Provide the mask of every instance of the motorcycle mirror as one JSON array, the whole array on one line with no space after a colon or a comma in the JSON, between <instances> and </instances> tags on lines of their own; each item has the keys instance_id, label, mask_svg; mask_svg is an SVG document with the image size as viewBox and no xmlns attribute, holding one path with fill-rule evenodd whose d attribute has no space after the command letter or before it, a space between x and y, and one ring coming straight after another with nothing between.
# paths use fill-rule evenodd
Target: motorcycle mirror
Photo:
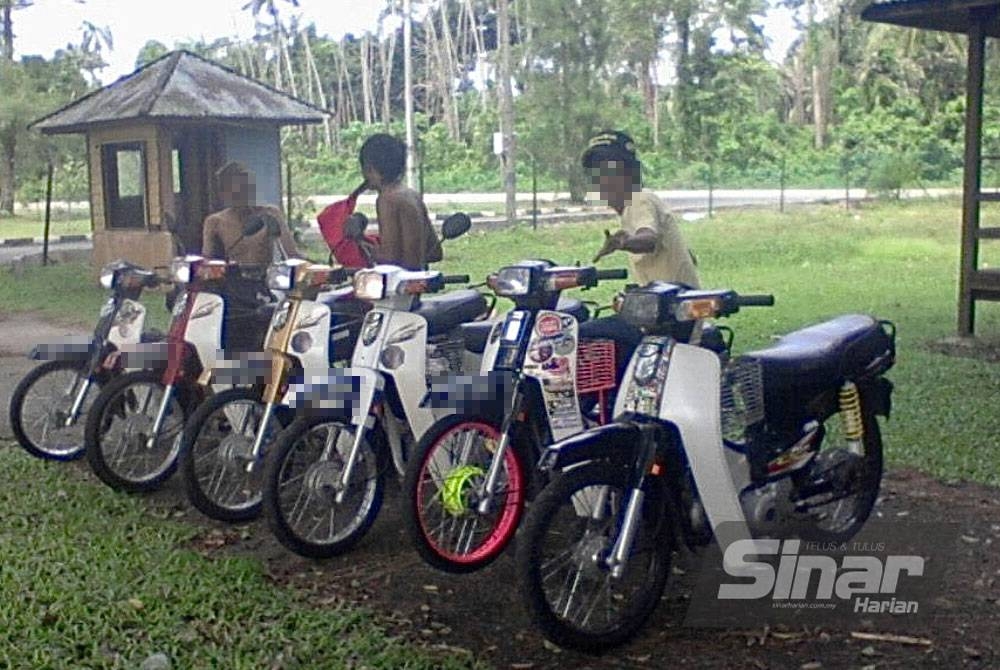
<instances>
[{"instance_id":1,"label":"motorcycle mirror","mask_svg":"<svg viewBox=\"0 0 1000 670\"><path fill-rule=\"evenodd\" d=\"M471 219L466 213L455 213L446 218L442 225L442 238L448 240L456 238L466 233L471 227Z\"/></svg>"},{"instance_id":2,"label":"motorcycle mirror","mask_svg":"<svg viewBox=\"0 0 1000 670\"><path fill-rule=\"evenodd\" d=\"M360 212L355 212L349 216L344 226L344 236L353 240L360 240L364 235L369 223L368 217L364 214Z\"/></svg>"}]
</instances>

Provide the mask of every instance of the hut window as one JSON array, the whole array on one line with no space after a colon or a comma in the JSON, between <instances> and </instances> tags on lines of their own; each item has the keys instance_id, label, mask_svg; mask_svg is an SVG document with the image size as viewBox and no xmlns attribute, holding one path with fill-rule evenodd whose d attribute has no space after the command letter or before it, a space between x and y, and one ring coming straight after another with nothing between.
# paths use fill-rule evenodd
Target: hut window
<instances>
[{"instance_id":1,"label":"hut window","mask_svg":"<svg viewBox=\"0 0 1000 670\"><path fill-rule=\"evenodd\" d=\"M108 144L102 146L104 174L104 183L107 218L108 228L145 228L148 221L146 195L146 167L144 142Z\"/></svg>"}]
</instances>

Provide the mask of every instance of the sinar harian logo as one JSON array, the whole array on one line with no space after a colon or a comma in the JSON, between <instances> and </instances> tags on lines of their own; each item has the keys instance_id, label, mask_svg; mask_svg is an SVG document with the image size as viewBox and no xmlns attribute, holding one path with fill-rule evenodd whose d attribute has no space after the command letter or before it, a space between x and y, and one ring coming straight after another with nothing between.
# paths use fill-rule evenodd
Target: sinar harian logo
<instances>
[{"instance_id":1,"label":"sinar harian logo","mask_svg":"<svg viewBox=\"0 0 1000 670\"><path fill-rule=\"evenodd\" d=\"M745 580L738 583L724 583L719 586L717 598L725 600L756 600L770 597L776 607L792 605L836 607L839 601L850 603L854 612L866 613L910 614L918 612L919 602L894 598L902 580L924 576L924 557L909 555L844 555L839 561L831 556L819 554L800 554L801 540L740 540L728 545L722 566L727 574Z\"/></svg>"}]
</instances>

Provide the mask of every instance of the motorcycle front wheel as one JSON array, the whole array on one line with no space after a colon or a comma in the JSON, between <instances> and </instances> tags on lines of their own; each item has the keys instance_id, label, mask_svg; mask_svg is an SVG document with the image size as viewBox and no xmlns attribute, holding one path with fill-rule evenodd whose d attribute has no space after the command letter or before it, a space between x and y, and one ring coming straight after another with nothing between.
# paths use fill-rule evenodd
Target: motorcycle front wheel
<instances>
[{"instance_id":1,"label":"motorcycle front wheel","mask_svg":"<svg viewBox=\"0 0 1000 670\"><path fill-rule=\"evenodd\" d=\"M527 473L524 460L511 443L507 445L489 509L481 510L482 490L501 437L500 428L493 422L477 417L451 415L434 424L421 439L408 466L404 486L406 500L405 515L410 534L419 553L427 563L440 570L458 573L470 572L486 566L498 557L514 536L525 505Z\"/></svg>"},{"instance_id":2,"label":"motorcycle front wheel","mask_svg":"<svg viewBox=\"0 0 1000 670\"><path fill-rule=\"evenodd\" d=\"M19 383L11 396L9 417L12 432L20 445L35 457L52 460L65 461L79 459L84 453L84 424L88 411L99 391L96 381L91 380L91 386L87 390L77 418L66 425L70 412L81 387L87 380L86 362L62 360L47 361L34 368Z\"/></svg>"},{"instance_id":3,"label":"motorcycle front wheel","mask_svg":"<svg viewBox=\"0 0 1000 670\"><path fill-rule=\"evenodd\" d=\"M263 450L268 448L280 426L278 417L272 413L260 458L256 459L252 456L253 446L264 412L265 407L260 398L260 391L247 387L238 387L218 393L201 404L186 423L181 445L180 465L189 501L202 513L214 519L229 522L249 521L259 516L262 508L264 467Z\"/></svg>"},{"instance_id":4,"label":"motorcycle front wheel","mask_svg":"<svg viewBox=\"0 0 1000 670\"><path fill-rule=\"evenodd\" d=\"M620 531L628 500L627 472L598 463L581 466L554 479L536 498L523 524L517 553L517 571L522 593L535 623L549 640L560 646L590 653L599 652L624 643L636 634L657 606L669 577L673 543L659 496L648 496L642 510L638 530L620 577L614 576L606 563Z\"/></svg>"},{"instance_id":5,"label":"motorcycle front wheel","mask_svg":"<svg viewBox=\"0 0 1000 670\"><path fill-rule=\"evenodd\" d=\"M159 432L154 436L152 429L166 390L159 373L151 370L140 370L119 376L107 384L96 399L88 415L85 430L86 453L89 464L96 475L110 487L132 493L152 491L160 487L176 470L182 432L186 417L186 407L181 402L176 389L169 401Z\"/></svg>"},{"instance_id":6,"label":"motorcycle front wheel","mask_svg":"<svg viewBox=\"0 0 1000 670\"><path fill-rule=\"evenodd\" d=\"M346 552L367 533L379 513L383 496L383 479L378 456L366 436L362 436L349 480L344 484L343 474L355 441L357 427L338 419L320 416L306 416L297 419L277 436L265 473L264 507L272 532L285 547L300 555L313 558L329 558Z\"/></svg>"}]
</instances>

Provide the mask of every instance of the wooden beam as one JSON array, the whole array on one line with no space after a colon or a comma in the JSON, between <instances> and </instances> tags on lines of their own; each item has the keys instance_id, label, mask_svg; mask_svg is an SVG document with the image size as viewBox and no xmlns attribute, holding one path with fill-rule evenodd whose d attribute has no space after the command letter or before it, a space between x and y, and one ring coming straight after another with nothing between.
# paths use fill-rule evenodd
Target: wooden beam
<instances>
[{"instance_id":1,"label":"wooden beam","mask_svg":"<svg viewBox=\"0 0 1000 670\"><path fill-rule=\"evenodd\" d=\"M976 232L979 227L982 168L982 115L983 111L986 37L985 32L985 16L977 13L970 21L967 74L964 182L958 318L958 336L969 337L974 334L975 318L975 306L972 294L971 280L978 264L978 243Z\"/></svg>"}]
</instances>

